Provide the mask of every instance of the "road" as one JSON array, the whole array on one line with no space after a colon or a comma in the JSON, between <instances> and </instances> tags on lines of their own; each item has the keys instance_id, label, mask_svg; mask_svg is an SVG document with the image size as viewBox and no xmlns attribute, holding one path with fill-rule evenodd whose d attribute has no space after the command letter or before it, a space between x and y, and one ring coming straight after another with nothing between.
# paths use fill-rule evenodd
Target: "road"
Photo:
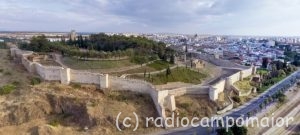
<instances>
[{"instance_id":1,"label":"road","mask_svg":"<svg viewBox=\"0 0 300 135\"><path fill-rule=\"evenodd\" d=\"M289 118L293 117L294 119L294 121L289 124L289 127L268 127L254 130L260 131L256 134L267 134L265 135L271 134L275 134L273 133L280 134L292 134L296 129L299 133L300 130L296 128L299 128L300 120L300 92L298 88L294 88L298 90L296 91L292 90L287 92L288 101L282 106L274 112L271 112L275 114L273 117L275 118L275 119L279 117L285 118ZM269 117L270 119L270 116Z\"/></svg>"}]
</instances>

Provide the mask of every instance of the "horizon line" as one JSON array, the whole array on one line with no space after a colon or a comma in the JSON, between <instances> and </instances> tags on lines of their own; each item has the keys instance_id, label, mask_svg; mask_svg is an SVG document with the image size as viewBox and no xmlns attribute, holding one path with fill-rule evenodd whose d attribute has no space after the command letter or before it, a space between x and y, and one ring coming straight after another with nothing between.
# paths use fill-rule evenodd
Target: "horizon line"
<instances>
[{"instance_id":1,"label":"horizon line","mask_svg":"<svg viewBox=\"0 0 300 135\"><path fill-rule=\"evenodd\" d=\"M194 34L188 33L182 33L164 32L106 32L102 31L96 32L76 31L75 29L76 33L87 33L91 34L106 33L115 33L122 34L126 33L139 34L166 34L183 35L193 35L210 36L224 36L241 37L275 37L287 37L300 38L300 36L296 36L286 35L285 36L281 35L255 35L251 34L247 35L243 34L239 35L235 34L213 34L209 33L205 34L201 33L192 33ZM0 30L0 33L12 33L16 32L23 33L69 33L72 31L43 31L31 30L33 31L28 30L24 31L14 30Z\"/></svg>"}]
</instances>

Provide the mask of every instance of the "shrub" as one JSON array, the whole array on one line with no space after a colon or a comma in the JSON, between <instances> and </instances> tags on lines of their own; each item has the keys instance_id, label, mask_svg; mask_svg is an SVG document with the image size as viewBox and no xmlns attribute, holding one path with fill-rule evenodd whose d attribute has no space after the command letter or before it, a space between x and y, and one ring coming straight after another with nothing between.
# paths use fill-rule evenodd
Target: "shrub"
<instances>
[{"instance_id":1,"label":"shrub","mask_svg":"<svg viewBox=\"0 0 300 135\"><path fill-rule=\"evenodd\" d=\"M7 85L6 85L0 88L0 95L5 95L10 93L17 88L15 87L17 86L11 85L13 84L9 84Z\"/></svg>"},{"instance_id":2,"label":"shrub","mask_svg":"<svg viewBox=\"0 0 300 135\"><path fill-rule=\"evenodd\" d=\"M233 134L236 135L247 135L247 133L248 131L246 127L239 127L235 124L234 126L230 128Z\"/></svg>"},{"instance_id":3,"label":"shrub","mask_svg":"<svg viewBox=\"0 0 300 135\"><path fill-rule=\"evenodd\" d=\"M238 103L242 102L241 101L240 97L238 96L234 96L232 97L233 101L234 101Z\"/></svg>"},{"instance_id":4,"label":"shrub","mask_svg":"<svg viewBox=\"0 0 300 135\"><path fill-rule=\"evenodd\" d=\"M284 103L286 100L286 95L282 94L284 93L280 93L276 96L278 96L278 99L279 103Z\"/></svg>"},{"instance_id":5,"label":"shrub","mask_svg":"<svg viewBox=\"0 0 300 135\"><path fill-rule=\"evenodd\" d=\"M33 77L35 78L31 78L31 85L36 85L41 83L41 79L37 77Z\"/></svg>"},{"instance_id":6,"label":"shrub","mask_svg":"<svg viewBox=\"0 0 300 135\"><path fill-rule=\"evenodd\" d=\"M5 70L1 69L0 68L0 72L3 72Z\"/></svg>"},{"instance_id":7,"label":"shrub","mask_svg":"<svg viewBox=\"0 0 300 135\"><path fill-rule=\"evenodd\" d=\"M147 57L145 56L135 56L131 58L131 62L138 64L148 63L147 62L149 61Z\"/></svg>"},{"instance_id":8,"label":"shrub","mask_svg":"<svg viewBox=\"0 0 300 135\"><path fill-rule=\"evenodd\" d=\"M19 86L21 83L18 81L13 81L12 84L16 86Z\"/></svg>"},{"instance_id":9,"label":"shrub","mask_svg":"<svg viewBox=\"0 0 300 135\"><path fill-rule=\"evenodd\" d=\"M232 131L229 129L228 131L224 128L219 128L221 129L217 129L217 134L220 135L233 135Z\"/></svg>"},{"instance_id":10,"label":"shrub","mask_svg":"<svg viewBox=\"0 0 300 135\"><path fill-rule=\"evenodd\" d=\"M123 101L127 101L127 97L124 95L120 94L116 96L116 100L122 102Z\"/></svg>"},{"instance_id":11,"label":"shrub","mask_svg":"<svg viewBox=\"0 0 300 135\"><path fill-rule=\"evenodd\" d=\"M185 109L187 109L192 105L189 103L182 103L177 106L179 106Z\"/></svg>"},{"instance_id":12,"label":"shrub","mask_svg":"<svg viewBox=\"0 0 300 135\"><path fill-rule=\"evenodd\" d=\"M110 92L108 96L110 99L115 100L120 102L124 102L125 101L126 102L127 101L127 97L121 93L111 92Z\"/></svg>"}]
</instances>

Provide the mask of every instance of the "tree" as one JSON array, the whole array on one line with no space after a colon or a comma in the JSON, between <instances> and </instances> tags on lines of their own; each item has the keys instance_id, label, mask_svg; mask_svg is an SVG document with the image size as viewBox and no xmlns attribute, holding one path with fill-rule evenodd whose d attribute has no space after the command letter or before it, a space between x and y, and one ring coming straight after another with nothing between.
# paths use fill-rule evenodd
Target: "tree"
<instances>
[{"instance_id":1,"label":"tree","mask_svg":"<svg viewBox=\"0 0 300 135\"><path fill-rule=\"evenodd\" d=\"M170 63L173 64L175 64L175 55L172 55L170 59Z\"/></svg>"},{"instance_id":2,"label":"tree","mask_svg":"<svg viewBox=\"0 0 300 135\"><path fill-rule=\"evenodd\" d=\"M279 75L279 71L277 70L272 70L274 71L270 72L272 78L280 76Z\"/></svg>"},{"instance_id":3,"label":"tree","mask_svg":"<svg viewBox=\"0 0 300 135\"><path fill-rule=\"evenodd\" d=\"M300 66L300 61L299 60L295 60L291 63L296 66Z\"/></svg>"},{"instance_id":4,"label":"tree","mask_svg":"<svg viewBox=\"0 0 300 135\"><path fill-rule=\"evenodd\" d=\"M276 61L274 62L276 66L277 71L278 70L280 70L284 68L285 65L286 64L280 61Z\"/></svg>"},{"instance_id":5,"label":"tree","mask_svg":"<svg viewBox=\"0 0 300 135\"><path fill-rule=\"evenodd\" d=\"M278 101L281 103L284 103L286 100L286 95L284 95L284 94L280 92L277 96L278 97Z\"/></svg>"},{"instance_id":6,"label":"tree","mask_svg":"<svg viewBox=\"0 0 300 135\"><path fill-rule=\"evenodd\" d=\"M220 135L233 135L232 131L229 129L227 132L225 128L219 128L221 129L217 129L217 134Z\"/></svg>"},{"instance_id":7,"label":"tree","mask_svg":"<svg viewBox=\"0 0 300 135\"><path fill-rule=\"evenodd\" d=\"M42 52L49 52L50 50L50 43L45 36L46 35L42 35L42 36L33 37L30 41L30 43L28 49L33 50L31 51Z\"/></svg>"},{"instance_id":8,"label":"tree","mask_svg":"<svg viewBox=\"0 0 300 135\"><path fill-rule=\"evenodd\" d=\"M33 51L40 52L48 52L52 51L61 52L65 55L71 56L84 57L88 57L86 56L93 57L102 58L119 57L119 60L123 56L127 56L131 58L135 63L142 64L150 60L155 60L159 58L162 59L164 55L167 60L171 55L169 54L174 54L172 48L167 48L165 43L161 42L157 42L143 37L132 37L134 36L129 37L118 35L110 36L103 33L98 34L92 34L89 38L78 35L77 40L71 41L73 40L69 39L66 44L63 37L61 42L49 42L44 35L35 37L32 38L30 43L24 43L20 44L20 48ZM92 50L97 52L90 54L85 54L87 53L79 50L80 49L85 49Z\"/></svg>"},{"instance_id":9,"label":"tree","mask_svg":"<svg viewBox=\"0 0 300 135\"><path fill-rule=\"evenodd\" d=\"M286 74L284 70L280 69L279 72L279 76L283 77L287 75Z\"/></svg>"},{"instance_id":10,"label":"tree","mask_svg":"<svg viewBox=\"0 0 300 135\"><path fill-rule=\"evenodd\" d=\"M164 62L165 60L167 63L168 56L166 54L162 57Z\"/></svg>"},{"instance_id":11,"label":"tree","mask_svg":"<svg viewBox=\"0 0 300 135\"><path fill-rule=\"evenodd\" d=\"M261 104L259 105L260 109L263 109L263 106L265 105Z\"/></svg>"},{"instance_id":12,"label":"tree","mask_svg":"<svg viewBox=\"0 0 300 135\"><path fill-rule=\"evenodd\" d=\"M171 70L169 66L168 67L166 70L166 76L167 78L170 74L171 76Z\"/></svg>"},{"instance_id":13,"label":"tree","mask_svg":"<svg viewBox=\"0 0 300 135\"><path fill-rule=\"evenodd\" d=\"M61 43L63 44L67 44L66 43L64 35L61 39Z\"/></svg>"},{"instance_id":14,"label":"tree","mask_svg":"<svg viewBox=\"0 0 300 135\"><path fill-rule=\"evenodd\" d=\"M78 45L80 48L84 48L84 43L83 36L81 34L78 38Z\"/></svg>"},{"instance_id":15,"label":"tree","mask_svg":"<svg viewBox=\"0 0 300 135\"><path fill-rule=\"evenodd\" d=\"M269 63L269 59L266 57L265 56L262 60L262 68L267 68L267 67Z\"/></svg>"},{"instance_id":16,"label":"tree","mask_svg":"<svg viewBox=\"0 0 300 135\"><path fill-rule=\"evenodd\" d=\"M240 103L241 101L240 97L238 96L233 96L232 98L235 102Z\"/></svg>"},{"instance_id":17,"label":"tree","mask_svg":"<svg viewBox=\"0 0 300 135\"><path fill-rule=\"evenodd\" d=\"M230 128L233 134L236 135L247 135L247 131L248 132L247 128L243 126L244 127L238 127L235 123L234 126Z\"/></svg>"}]
</instances>

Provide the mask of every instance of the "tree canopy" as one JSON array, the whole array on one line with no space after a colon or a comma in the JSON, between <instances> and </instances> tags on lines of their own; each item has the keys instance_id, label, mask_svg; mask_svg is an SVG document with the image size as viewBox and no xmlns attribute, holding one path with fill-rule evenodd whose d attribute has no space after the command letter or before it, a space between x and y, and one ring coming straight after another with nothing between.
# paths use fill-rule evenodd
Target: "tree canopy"
<instances>
[{"instance_id":1,"label":"tree canopy","mask_svg":"<svg viewBox=\"0 0 300 135\"><path fill-rule=\"evenodd\" d=\"M44 35L31 38L29 45L28 43L24 43L20 45L20 48L37 52L60 52L62 55L75 56L82 58L101 58L122 57L127 56L131 58L131 60L137 63L144 63L148 61L158 59L158 58L162 59L166 59L171 58L175 51L169 48L167 48L165 43L161 42L157 42L140 36L136 37L132 36L128 37L121 35L114 35L110 36L103 33L98 34L92 34L88 39L87 37L83 38L81 35L77 37L76 41L69 40L67 42L63 40L60 42L52 42L48 41Z\"/></svg>"}]
</instances>

